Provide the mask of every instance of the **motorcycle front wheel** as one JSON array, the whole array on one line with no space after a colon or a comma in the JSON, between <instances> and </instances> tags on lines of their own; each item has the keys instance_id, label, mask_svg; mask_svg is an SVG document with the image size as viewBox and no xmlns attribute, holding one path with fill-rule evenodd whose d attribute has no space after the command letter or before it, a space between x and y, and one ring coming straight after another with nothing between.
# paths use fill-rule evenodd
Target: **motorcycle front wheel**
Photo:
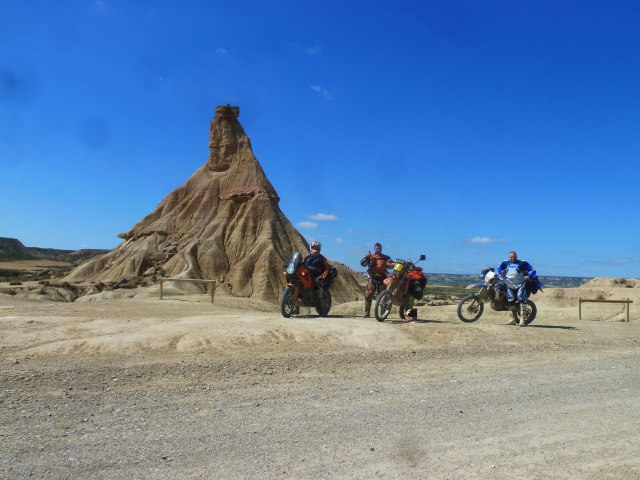
<instances>
[{"instance_id":1,"label":"motorcycle front wheel","mask_svg":"<svg viewBox=\"0 0 640 480\"><path fill-rule=\"evenodd\" d=\"M330 310L332 302L332 300L330 292L327 288L326 290L325 288L323 296L324 295L325 302L323 306L321 307L316 307L315 309L319 316L327 316Z\"/></svg>"},{"instance_id":2,"label":"motorcycle front wheel","mask_svg":"<svg viewBox=\"0 0 640 480\"><path fill-rule=\"evenodd\" d=\"M464 322L469 323L474 322L480 318L483 313L484 308L484 304L476 294L466 296L461 299L458 305L457 312L459 319Z\"/></svg>"},{"instance_id":3,"label":"motorcycle front wheel","mask_svg":"<svg viewBox=\"0 0 640 480\"><path fill-rule=\"evenodd\" d=\"M380 293L376 301L375 307L374 311L376 319L380 322L384 322L390 313L392 308L392 293L387 289Z\"/></svg>"},{"instance_id":4,"label":"motorcycle front wheel","mask_svg":"<svg viewBox=\"0 0 640 480\"><path fill-rule=\"evenodd\" d=\"M289 318L293 312L295 308L294 293L294 288L290 286L287 286L284 291L282 296L281 303L281 313L285 318Z\"/></svg>"},{"instance_id":5,"label":"motorcycle front wheel","mask_svg":"<svg viewBox=\"0 0 640 480\"><path fill-rule=\"evenodd\" d=\"M524 318L525 316L525 325L528 325L533 322L537 314L537 308L534 302L527 300L526 302ZM521 317L519 309L517 311L518 320L519 322Z\"/></svg>"}]
</instances>

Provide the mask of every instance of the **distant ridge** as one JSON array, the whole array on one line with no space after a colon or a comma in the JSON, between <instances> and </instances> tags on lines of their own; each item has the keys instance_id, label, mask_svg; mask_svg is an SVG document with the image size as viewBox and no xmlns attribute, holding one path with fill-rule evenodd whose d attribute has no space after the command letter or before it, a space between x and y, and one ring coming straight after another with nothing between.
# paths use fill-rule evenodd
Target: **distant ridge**
<instances>
[{"instance_id":1,"label":"distant ridge","mask_svg":"<svg viewBox=\"0 0 640 480\"><path fill-rule=\"evenodd\" d=\"M43 259L48 260L66 262L72 265L78 265L84 261L97 256L103 255L111 250L95 249L65 250L60 249L33 247L25 247L20 240L12 238L0 237L0 261L34 260Z\"/></svg>"},{"instance_id":2,"label":"distant ridge","mask_svg":"<svg viewBox=\"0 0 640 480\"><path fill-rule=\"evenodd\" d=\"M110 252L111 250L93 249L68 250L34 247L26 247L17 239L12 238L0 237L0 260L7 261L43 259L68 262L73 265L78 265L87 260ZM478 274L459 274L427 273L429 284L447 286L465 286L483 281ZM578 288L596 277L573 277L551 276L541 276L540 278L546 288ZM360 272L360 275L366 277L366 272Z\"/></svg>"},{"instance_id":3,"label":"distant ridge","mask_svg":"<svg viewBox=\"0 0 640 480\"><path fill-rule=\"evenodd\" d=\"M482 279L479 274L455 274L427 273L429 283L433 285L440 285L463 286L476 283L481 283ZM550 276L539 276L540 279L545 287L552 288L577 288L593 279L595 277L572 277Z\"/></svg>"}]
</instances>

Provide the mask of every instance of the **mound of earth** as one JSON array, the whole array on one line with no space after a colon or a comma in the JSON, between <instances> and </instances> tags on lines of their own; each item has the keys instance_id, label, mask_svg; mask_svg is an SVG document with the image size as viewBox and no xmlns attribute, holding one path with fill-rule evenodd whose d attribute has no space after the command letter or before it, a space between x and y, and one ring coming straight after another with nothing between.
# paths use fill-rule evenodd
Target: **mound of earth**
<instances>
[{"instance_id":1,"label":"mound of earth","mask_svg":"<svg viewBox=\"0 0 640 480\"><path fill-rule=\"evenodd\" d=\"M586 283L580 287L585 289L594 288L640 288L640 280L636 279L600 277L599 277L591 280Z\"/></svg>"}]
</instances>

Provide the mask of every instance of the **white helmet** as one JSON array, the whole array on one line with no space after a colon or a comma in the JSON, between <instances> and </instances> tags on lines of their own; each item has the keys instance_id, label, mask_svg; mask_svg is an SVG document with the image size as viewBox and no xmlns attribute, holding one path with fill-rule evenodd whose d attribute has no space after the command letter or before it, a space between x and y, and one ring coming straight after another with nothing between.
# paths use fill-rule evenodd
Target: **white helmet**
<instances>
[{"instance_id":1,"label":"white helmet","mask_svg":"<svg viewBox=\"0 0 640 480\"><path fill-rule=\"evenodd\" d=\"M318 254L321 250L321 243L317 241L313 241L310 245L310 252L313 253L313 250L317 250L318 252Z\"/></svg>"}]
</instances>

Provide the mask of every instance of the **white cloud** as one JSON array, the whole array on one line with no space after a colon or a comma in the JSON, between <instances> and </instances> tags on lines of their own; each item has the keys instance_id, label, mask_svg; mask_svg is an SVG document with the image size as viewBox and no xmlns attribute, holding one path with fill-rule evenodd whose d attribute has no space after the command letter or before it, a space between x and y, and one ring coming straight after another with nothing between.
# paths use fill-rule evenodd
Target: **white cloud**
<instances>
[{"instance_id":1,"label":"white cloud","mask_svg":"<svg viewBox=\"0 0 640 480\"><path fill-rule=\"evenodd\" d=\"M222 47L218 47L216 50L216 53L223 55L227 53L227 51L226 49Z\"/></svg>"},{"instance_id":2,"label":"white cloud","mask_svg":"<svg viewBox=\"0 0 640 480\"><path fill-rule=\"evenodd\" d=\"M340 244L344 243L344 240L341 238L339 237L335 239L336 243Z\"/></svg>"},{"instance_id":3,"label":"white cloud","mask_svg":"<svg viewBox=\"0 0 640 480\"><path fill-rule=\"evenodd\" d=\"M301 228L308 229L314 229L318 226L317 223L308 221L304 221L302 222L298 222L297 226Z\"/></svg>"},{"instance_id":4,"label":"white cloud","mask_svg":"<svg viewBox=\"0 0 640 480\"><path fill-rule=\"evenodd\" d=\"M336 216L331 214L317 213L318 214L311 215L307 217L311 220L320 221L336 221L337 217Z\"/></svg>"},{"instance_id":5,"label":"white cloud","mask_svg":"<svg viewBox=\"0 0 640 480\"><path fill-rule=\"evenodd\" d=\"M323 95L325 99L329 100L333 100L333 97L331 93L326 89L325 89L318 85L314 85L310 87L313 91L317 92Z\"/></svg>"},{"instance_id":6,"label":"white cloud","mask_svg":"<svg viewBox=\"0 0 640 480\"><path fill-rule=\"evenodd\" d=\"M609 261L612 265L625 265L637 262L637 260L636 259L628 258L614 258Z\"/></svg>"},{"instance_id":7,"label":"white cloud","mask_svg":"<svg viewBox=\"0 0 640 480\"><path fill-rule=\"evenodd\" d=\"M316 47L308 48L306 52L312 55L316 55L318 54L322 51L322 47L320 46L314 46Z\"/></svg>"},{"instance_id":8,"label":"white cloud","mask_svg":"<svg viewBox=\"0 0 640 480\"><path fill-rule=\"evenodd\" d=\"M508 240L504 239L496 239L488 237L484 237L477 236L470 238L468 241L471 243L479 243L483 244L494 243L504 243Z\"/></svg>"}]
</instances>

